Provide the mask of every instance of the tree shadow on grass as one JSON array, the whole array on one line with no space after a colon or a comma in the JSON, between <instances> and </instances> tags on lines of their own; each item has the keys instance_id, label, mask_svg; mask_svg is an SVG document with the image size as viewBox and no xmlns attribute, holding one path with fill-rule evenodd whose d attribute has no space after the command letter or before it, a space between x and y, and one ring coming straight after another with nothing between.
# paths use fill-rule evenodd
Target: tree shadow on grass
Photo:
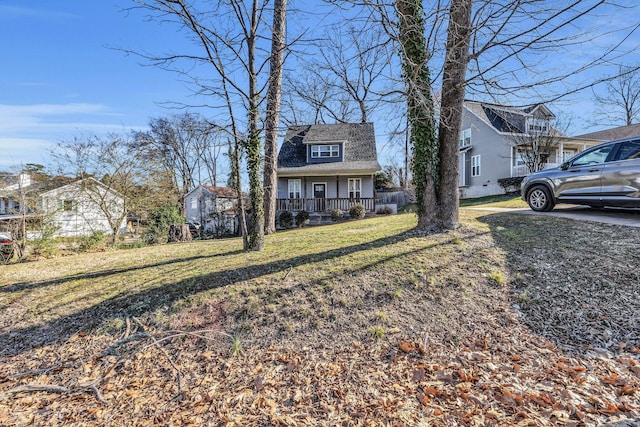
<instances>
[{"instance_id":1,"label":"tree shadow on grass","mask_svg":"<svg viewBox=\"0 0 640 427\"><path fill-rule=\"evenodd\" d=\"M478 220L487 224L497 245L505 251L511 278L510 288L513 302L523 314L523 322L535 333L549 339L562 349L578 353L595 349L618 351L640 345L636 315L640 310L640 274L637 269L640 259L640 229L541 216L500 213L479 217Z\"/></svg>"},{"instance_id":2,"label":"tree shadow on grass","mask_svg":"<svg viewBox=\"0 0 640 427\"><path fill-rule=\"evenodd\" d=\"M397 243L415 236L414 231L408 231L396 235L382 238L369 242L335 249L320 253L302 255L258 265L250 265L243 268L230 269L195 277L136 292L120 294L92 306L37 325L0 332L0 357L8 357L31 351L52 344L65 342L73 335L81 331L89 333L98 329L105 320L119 317L140 316L202 292L231 285L243 281L254 279L264 275L280 272L284 273L290 269L313 263L330 260L359 252ZM112 274L118 274L117 269L88 275L87 277L100 278ZM39 284L40 287L63 282L70 278ZM168 261L164 264L181 262L185 259ZM26 284L20 284L24 289ZM200 258L194 257L187 260Z\"/></svg>"},{"instance_id":3,"label":"tree shadow on grass","mask_svg":"<svg viewBox=\"0 0 640 427\"><path fill-rule=\"evenodd\" d=\"M18 292L26 290L33 290L61 284L68 281L87 279L107 278L107 277L119 274L164 266L185 262L208 259L224 256L232 256L242 253L241 249L235 251L219 254L193 256L193 257L178 258L160 262L149 264L138 265L130 267L118 269L110 269L87 273L82 273L55 279L42 281L25 282L21 282L5 286L0 285L0 293L9 293Z\"/></svg>"}]
</instances>

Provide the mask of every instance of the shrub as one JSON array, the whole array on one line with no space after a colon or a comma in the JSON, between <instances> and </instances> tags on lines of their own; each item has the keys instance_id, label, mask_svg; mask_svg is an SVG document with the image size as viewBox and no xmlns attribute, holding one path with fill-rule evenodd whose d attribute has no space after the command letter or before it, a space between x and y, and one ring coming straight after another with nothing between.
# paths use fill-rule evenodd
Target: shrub
<instances>
[{"instance_id":1,"label":"shrub","mask_svg":"<svg viewBox=\"0 0 640 427\"><path fill-rule=\"evenodd\" d=\"M83 252L90 251L98 249L104 242L105 238L105 233L102 231L94 231L91 235L87 236L83 236L79 238L79 244L78 251Z\"/></svg>"},{"instance_id":2,"label":"shrub","mask_svg":"<svg viewBox=\"0 0 640 427\"><path fill-rule=\"evenodd\" d=\"M163 206L152 211L150 217L148 234L146 237L147 242L150 243L166 242L168 235L169 229L172 224L181 224L185 222L184 217L179 212L178 208L175 206Z\"/></svg>"},{"instance_id":3,"label":"shrub","mask_svg":"<svg viewBox=\"0 0 640 427\"><path fill-rule=\"evenodd\" d=\"M364 205L360 204L355 204L350 207L349 213L350 217L354 219L361 219L365 217L366 211Z\"/></svg>"},{"instance_id":4,"label":"shrub","mask_svg":"<svg viewBox=\"0 0 640 427\"><path fill-rule=\"evenodd\" d=\"M298 227L302 227L309 224L309 213L305 211L300 211L296 216L296 224Z\"/></svg>"},{"instance_id":5,"label":"shrub","mask_svg":"<svg viewBox=\"0 0 640 427\"><path fill-rule=\"evenodd\" d=\"M279 223L282 228L290 228L293 224L293 214L288 211L284 211L280 213L279 218Z\"/></svg>"},{"instance_id":6,"label":"shrub","mask_svg":"<svg viewBox=\"0 0 640 427\"><path fill-rule=\"evenodd\" d=\"M342 210L340 209L334 209L332 210L331 211L331 217L332 221L337 222L341 220L342 220L343 216L344 215Z\"/></svg>"},{"instance_id":7,"label":"shrub","mask_svg":"<svg viewBox=\"0 0 640 427\"><path fill-rule=\"evenodd\" d=\"M498 184L504 189L506 194L515 193L519 193L521 183L524 177L512 177L508 178L502 178L497 180Z\"/></svg>"},{"instance_id":8,"label":"shrub","mask_svg":"<svg viewBox=\"0 0 640 427\"><path fill-rule=\"evenodd\" d=\"M389 206L385 206L379 209L378 209L376 213L379 215L389 215L393 213L393 209Z\"/></svg>"}]
</instances>

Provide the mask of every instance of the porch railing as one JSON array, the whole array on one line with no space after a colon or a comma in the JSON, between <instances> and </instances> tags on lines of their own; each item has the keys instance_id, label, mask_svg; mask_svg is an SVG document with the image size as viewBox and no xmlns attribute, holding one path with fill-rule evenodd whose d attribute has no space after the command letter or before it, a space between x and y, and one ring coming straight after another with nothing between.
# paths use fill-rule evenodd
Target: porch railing
<instances>
[{"instance_id":1,"label":"porch railing","mask_svg":"<svg viewBox=\"0 0 640 427\"><path fill-rule=\"evenodd\" d=\"M277 211L287 211L296 212L300 211L315 212L328 212L334 209L340 209L346 212L354 205L358 203L364 205L366 210L370 212L375 211L375 198L356 198L352 199L348 198L301 198L295 199L277 199Z\"/></svg>"},{"instance_id":2,"label":"porch railing","mask_svg":"<svg viewBox=\"0 0 640 427\"><path fill-rule=\"evenodd\" d=\"M511 177L516 177L529 175L531 173L526 165L521 165L517 166L513 166L511 169ZM546 163L543 168L543 169L547 169L559 166L561 164L557 163Z\"/></svg>"}]
</instances>

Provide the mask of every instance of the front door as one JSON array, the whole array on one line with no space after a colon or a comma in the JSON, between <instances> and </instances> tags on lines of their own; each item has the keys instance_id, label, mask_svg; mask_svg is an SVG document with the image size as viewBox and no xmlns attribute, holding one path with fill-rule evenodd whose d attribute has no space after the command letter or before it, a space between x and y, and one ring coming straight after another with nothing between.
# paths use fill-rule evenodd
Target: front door
<instances>
[{"instance_id":1,"label":"front door","mask_svg":"<svg viewBox=\"0 0 640 427\"><path fill-rule=\"evenodd\" d=\"M324 211L326 207L326 203L325 199L326 195L326 184L322 183L313 183L314 210L318 212Z\"/></svg>"}]
</instances>

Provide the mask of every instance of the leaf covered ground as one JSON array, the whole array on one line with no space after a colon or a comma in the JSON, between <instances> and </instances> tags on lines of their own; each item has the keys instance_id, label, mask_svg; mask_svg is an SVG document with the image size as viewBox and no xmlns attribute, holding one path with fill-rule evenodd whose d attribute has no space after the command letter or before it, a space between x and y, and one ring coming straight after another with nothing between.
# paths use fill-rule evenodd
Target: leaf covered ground
<instances>
[{"instance_id":1,"label":"leaf covered ground","mask_svg":"<svg viewBox=\"0 0 640 427\"><path fill-rule=\"evenodd\" d=\"M413 231L415 216L400 215L278 233L269 237L264 253L242 253L239 240L209 241L72 256L2 267L0 289L0 425L158 425L295 426L314 425L365 426L478 425L633 425L640 417L640 298L640 229L575 222L554 218L463 210L461 228L445 234L425 235Z\"/></svg>"}]
</instances>

